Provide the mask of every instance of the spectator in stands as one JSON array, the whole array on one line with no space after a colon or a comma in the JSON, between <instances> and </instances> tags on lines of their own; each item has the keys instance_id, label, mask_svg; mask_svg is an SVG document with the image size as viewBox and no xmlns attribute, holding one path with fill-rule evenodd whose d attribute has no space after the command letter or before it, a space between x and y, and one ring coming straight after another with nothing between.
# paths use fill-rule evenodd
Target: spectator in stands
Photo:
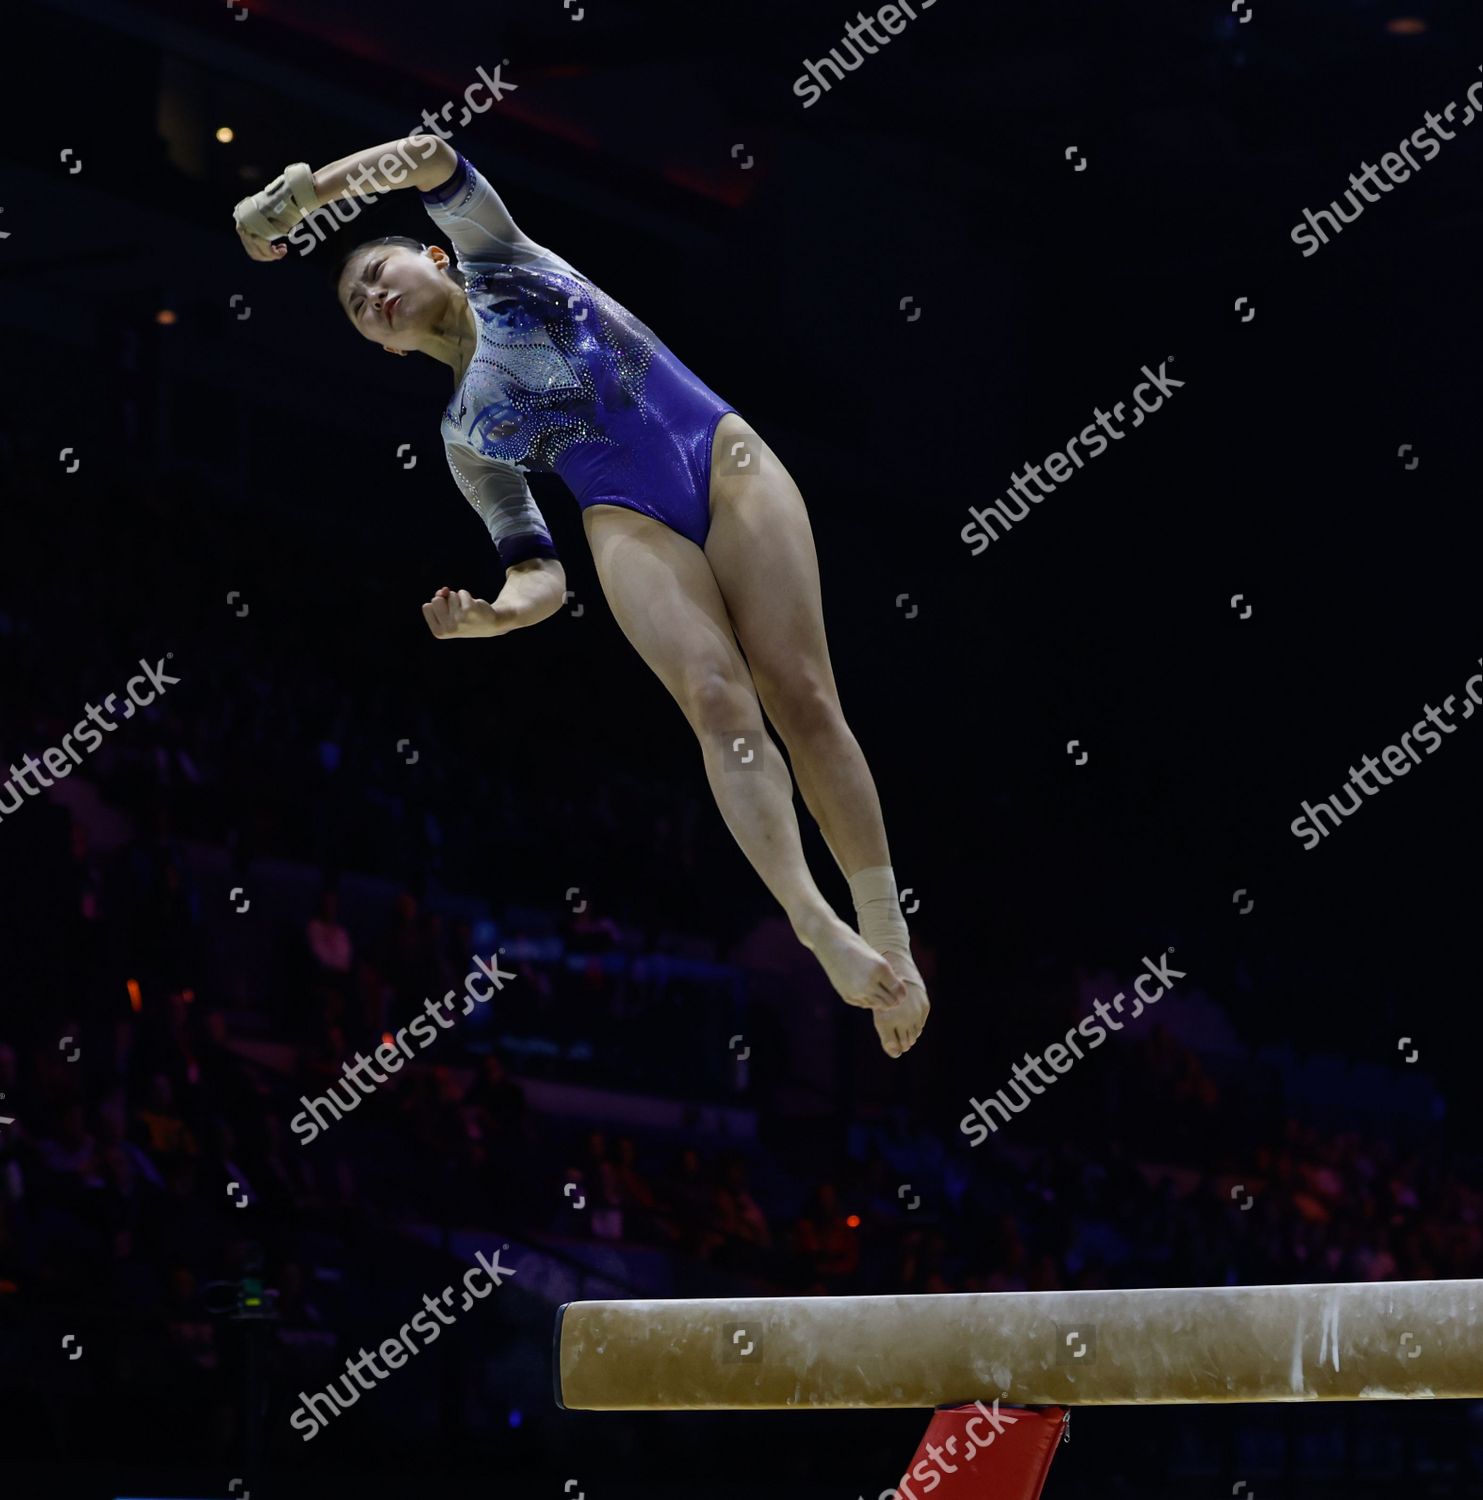
<instances>
[{"instance_id":1,"label":"spectator in stands","mask_svg":"<svg viewBox=\"0 0 1483 1500\"><path fill-rule=\"evenodd\" d=\"M334 887L326 885L320 894L315 913L306 924L304 934L309 956L311 1000L318 1014L327 1020L339 1020L344 1016L350 998L354 950L350 932L338 919L338 897Z\"/></svg>"},{"instance_id":2,"label":"spectator in stands","mask_svg":"<svg viewBox=\"0 0 1483 1500\"><path fill-rule=\"evenodd\" d=\"M268 1112L263 1119L263 1147L258 1174L258 1184L265 1205L286 1213L317 1200L320 1164L325 1154L317 1142L313 1158L296 1138L291 1142L279 1113Z\"/></svg>"},{"instance_id":3,"label":"spectator in stands","mask_svg":"<svg viewBox=\"0 0 1483 1500\"><path fill-rule=\"evenodd\" d=\"M136 1186L153 1191L164 1191L165 1183L143 1141L130 1138L128 1104L123 1086L115 1085L108 1090L99 1102L96 1110L99 1143L106 1160L116 1151L122 1160L109 1175L120 1191L126 1183L128 1192L132 1196Z\"/></svg>"},{"instance_id":4,"label":"spectator in stands","mask_svg":"<svg viewBox=\"0 0 1483 1500\"><path fill-rule=\"evenodd\" d=\"M714 1191L703 1166L700 1154L693 1148L685 1148L680 1155L675 1173L664 1185L662 1197L663 1211L660 1223L665 1236L685 1253L706 1260L719 1241L711 1225L714 1199Z\"/></svg>"},{"instance_id":5,"label":"spectator in stands","mask_svg":"<svg viewBox=\"0 0 1483 1500\"><path fill-rule=\"evenodd\" d=\"M600 1131L592 1131L587 1138L586 1153L581 1169L589 1201L589 1217L593 1234L599 1238L623 1239L623 1195L617 1166L612 1158L605 1135Z\"/></svg>"},{"instance_id":6,"label":"spectator in stands","mask_svg":"<svg viewBox=\"0 0 1483 1500\"><path fill-rule=\"evenodd\" d=\"M478 1072L462 1100L462 1108L470 1119L471 1134L477 1139L483 1140L490 1151L502 1151L515 1147L523 1138L527 1123L525 1094L520 1086L510 1078L501 1057L491 1053L483 1059Z\"/></svg>"},{"instance_id":7,"label":"spectator in stands","mask_svg":"<svg viewBox=\"0 0 1483 1500\"><path fill-rule=\"evenodd\" d=\"M838 1292L845 1290L859 1267L860 1255L858 1235L839 1211L836 1188L826 1181L812 1189L806 1211L795 1223L793 1233L795 1248L804 1265L810 1293Z\"/></svg>"},{"instance_id":8,"label":"spectator in stands","mask_svg":"<svg viewBox=\"0 0 1483 1500\"><path fill-rule=\"evenodd\" d=\"M632 1138L624 1136L618 1140L615 1173L620 1199L624 1209L626 1238L652 1242L659 1234L656 1220L657 1198L651 1185L637 1167L637 1146Z\"/></svg>"},{"instance_id":9,"label":"spectator in stands","mask_svg":"<svg viewBox=\"0 0 1483 1500\"><path fill-rule=\"evenodd\" d=\"M374 1031L396 1030L421 1010L426 998L443 993L436 989L436 971L425 925L420 919L418 901L411 891L404 889L397 895L391 919L378 936L371 950L371 966L378 980L379 996L379 1013L364 1019Z\"/></svg>"},{"instance_id":10,"label":"spectator in stands","mask_svg":"<svg viewBox=\"0 0 1483 1500\"><path fill-rule=\"evenodd\" d=\"M80 1104L72 1103L63 1110L56 1136L42 1136L35 1142L40 1162L47 1171L67 1180L76 1188L100 1186L99 1170L101 1163L96 1141L87 1127L85 1111Z\"/></svg>"},{"instance_id":11,"label":"spectator in stands","mask_svg":"<svg viewBox=\"0 0 1483 1500\"><path fill-rule=\"evenodd\" d=\"M26 1135L28 1121L35 1117L34 1094L21 1082L16 1051L8 1041L0 1039L0 1114L12 1119L13 1124L0 1128L0 1155L14 1148Z\"/></svg>"},{"instance_id":12,"label":"spectator in stands","mask_svg":"<svg viewBox=\"0 0 1483 1500\"><path fill-rule=\"evenodd\" d=\"M746 1162L738 1156L728 1161L715 1196L715 1220L717 1231L726 1238L727 1262L740 1268L759 1269L764 1263L762 1253L772 1248L772 1238L766 1215L749 1190Z\"/></svg>"},{"instance_id":13,"label":"spectator in stands","mask_svg":"<svg viewBox=\"0 0 1483 1500\"><path fill-rule=\"evenodd\" d=\"M145 1132L145 1144L157 1160L166 1163L180 1157L197 1155L199 1149L195 1139L176 1109L170 1080L164 1072L157 1072L150 1078L146 1102L135 1111L135 1119Z\"/></svg>"},{"instance_id":14,"label":"spectator in stands","mask_svg":"<svg viewBox=\"0 0 1483 1500\"><path fill-rule=\"evenodd\" d=\"M141 965L154 979L156 984L179 987L198 984L201 966L200 921L200 897L186 879L175 859L162 854L155 885L144 905L133 933L138 949Z\"/></svg>"},{"instance_id":15,"label":"spectator in stands","mask_svg":"<svg viewBox=\"0 0 1483 1500\"><path fill-rule=\"evenodd\" d=\"M309 1294L302 1267L295 1262L288 1262L280 1266L275 1279L278 1292L277 1313L284 1322L296 1325L312 1327L325 1327L327 1321L321 1309Z\"/></svg>"}]
</instances>

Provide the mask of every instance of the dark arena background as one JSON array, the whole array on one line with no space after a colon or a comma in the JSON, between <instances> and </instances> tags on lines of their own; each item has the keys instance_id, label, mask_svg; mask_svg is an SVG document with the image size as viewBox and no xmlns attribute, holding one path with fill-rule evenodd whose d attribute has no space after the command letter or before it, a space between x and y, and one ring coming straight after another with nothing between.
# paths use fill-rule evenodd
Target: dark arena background
<instances>
[{"instance_id":1,"label":"dark arena background","mask_svg":"<svg viewBox=\"0 0 1483 1500\"><path fill-rule=\"evenodd\" d=\"M558 1408L551 1383L555 1309L583 1299L968 1293L1461 1279L1483 1275L1479 934L1479 263L1483 17L1463 0L921 0L866 49L854 1L470 0L15 0L7 7L0 266L6 396L0 411L0 750L13 778L0 796L0 1497L444 1496L872 1500L902 1481L926 1411L590 1412ZM541 628L463 645L433 639L418 606L443 584L492 598L502 575L493 545L448 475L437 425L449 374L358 339L333 297L341 254L375 234L438 240L414 193L390 193L281 266L244 255L231 210L297 160L315 166L407 134L486 75L501 86L452 136L522 225L636 314L773 445L808 501L840 699L874 772L932 1019L909 1055L887 1058L865 1012L842 1005L721 822L692 732L604 603L575 500L553 476L533 478L572 596ZM1483 1403L1467 1399L1078 1409L1045 1497L1483 1496ZM480 958L504 971L497 990L312 1140L292 1120ZM291 1415L482 1258L510 1274L307 1441ZM1018 1098L1013 1074L1163 956L1180 974L1156 1006ZM1009 486L1154 374L1163 402L1026 508ZM145 662L157 679L76 757L55 747ZM809 866L845 919L850 892L799 799ZM1357 809L1303 834L1304 809L1356 786Z\"/></svg>"}]
</instances>

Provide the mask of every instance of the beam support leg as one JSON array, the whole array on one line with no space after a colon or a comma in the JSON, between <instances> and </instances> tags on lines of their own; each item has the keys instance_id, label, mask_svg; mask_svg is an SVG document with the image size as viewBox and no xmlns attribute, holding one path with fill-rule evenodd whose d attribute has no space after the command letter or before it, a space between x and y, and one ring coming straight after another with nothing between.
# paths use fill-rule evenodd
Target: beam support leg
<instances>
[{"instance_id":1,"label":"beam support leg","mask_svg":"<svg viewBox=\"0 0 1483 1500\"><path fill-rule=\"evenodd\" d=\"M1070 1413L1065 1407L1026 1408L979 1404L937 1409L908 1469L893 1493L901 1500L919 1500L935 1491L936 1500L1039 1500L1054 1456L1064 1437Z\"/></svg>"}]
</instances>

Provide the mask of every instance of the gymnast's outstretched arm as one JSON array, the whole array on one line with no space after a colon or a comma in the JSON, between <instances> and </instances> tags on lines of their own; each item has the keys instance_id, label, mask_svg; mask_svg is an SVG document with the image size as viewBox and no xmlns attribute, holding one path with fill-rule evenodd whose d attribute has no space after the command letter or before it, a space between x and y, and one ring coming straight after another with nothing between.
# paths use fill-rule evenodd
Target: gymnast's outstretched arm
<instances>
[{"instance_id":1,"label":"gymnast's outstretched arm","mask_svg":"<svg viewBox=\"0 0 1483 1500\"><path fill-rule=\"evenodd\" d=\"M234 212L239 236L250 257L263 261L281 260L289 252L283 237L290 237L299 221L321 205L340 198L376 196L399 187L430 191L448 180L458 166L458 155L447 142L431 134L415 134L361 150L312 171L303 163L294 164L260 193L241 201Z\"/></svg>"}]
</instances>

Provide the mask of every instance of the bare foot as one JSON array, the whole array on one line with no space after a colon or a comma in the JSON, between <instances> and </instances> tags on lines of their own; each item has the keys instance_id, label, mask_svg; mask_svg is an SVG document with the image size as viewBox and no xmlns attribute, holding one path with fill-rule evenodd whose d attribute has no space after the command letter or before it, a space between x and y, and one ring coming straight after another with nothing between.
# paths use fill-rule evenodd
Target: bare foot
<instances>
[{"instance_id":1,"label":"bare foot","mask_svg":"<svg viewBox=\"0 0 1483 1500\"><path fill-rule=\"evenodd\" d=\"M883 954L905 986L906 998L901 1004L886 1011L877 1011L873 1019L884 1050L892 1057L900 1057L913 1046L924 1028L930 1007L920 975L910 957L887 950Z\"/></svg>"},{"instance_id":2,"label":"bare foot","mask_svg":"<svg viewBox=\"0 0 1483 1500\"><path fill-rule=\"evenodd\" d=\"M813 923L805 922L794 927L800 941L820 962L832 986L848 1004L895 1014L893 1008L906 1001L907 989L884 956L871 947L860 935L831 913Z\"/></svg>"}]
</instances>

